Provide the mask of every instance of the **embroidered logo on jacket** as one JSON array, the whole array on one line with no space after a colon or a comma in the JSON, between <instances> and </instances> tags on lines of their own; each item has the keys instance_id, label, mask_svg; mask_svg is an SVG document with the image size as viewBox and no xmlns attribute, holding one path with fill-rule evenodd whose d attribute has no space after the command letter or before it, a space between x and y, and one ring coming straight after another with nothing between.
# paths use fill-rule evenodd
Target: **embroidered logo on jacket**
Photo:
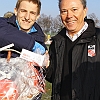
<instances>
[{"instance_id":1,"label":"embroidered logo on jacket","mask_svg":"<svg viewBox=\"0 0 100 100\"><path fill-rule=\"evenodd\" d=\"M92 57L96 55L95 50L95 45L88 45L88 56Z\"/></svg>"}]
</instances>

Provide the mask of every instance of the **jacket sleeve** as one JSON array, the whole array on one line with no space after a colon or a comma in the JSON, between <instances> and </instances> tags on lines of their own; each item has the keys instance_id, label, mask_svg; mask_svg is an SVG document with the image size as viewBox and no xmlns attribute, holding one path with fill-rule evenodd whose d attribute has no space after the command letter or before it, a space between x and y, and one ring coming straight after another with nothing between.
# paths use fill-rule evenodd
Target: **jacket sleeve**
<instances>
[{"instance_id":1,"label":"jacket sleeve","mask_svg":"<svg viewBox=\"0 0 100 100\"><path fill-rule=\"evenodd\" d=\"M22 49L22 48L30 50L32 50L33 47L35 42L34 38L30 35L25 33L26 32L23 32L17 29L17 28L10 24L8 24L6 19L2 18L0 18L0 47L2 47L11 43L14 43L14 49L21 51Z\"/></svg>"},{"instance_id":2,"label":"jacket sleeve","mask_svg":"<svg viewBox=\"0 0 100 100\"><path fill-rule=\"evenodd\" d=\"M40 42L45 42L45 36L40 26L35 22L34 24L34 28L35 27L37 31L35 35L34 33L34 37L36 37L34 39Z\"/></svg>"},{"instance_id":3,"label":"jacket sleeve","mask_svg":"<svg viewBox=\"0 0 100 100\"><path fill-rule=\"evenodd\" d=\"M45 35L42 30L40 26L39 26L35 21L34 26L37 31L38 32L34 33L34 37L35 41L36 41L42 45L46 50L48 50L45 44Z\"/></svg>"},{"instance_id":4,"label":"jacket sleeve","mask_svg":"<svg viewBox=\"0 0 100 100\"><path fill-rule=\"evenodd\" d=\"M46 80L52 83L54 78L55 72L56 60L55 49L54 42L52 42L49 48L49 54L50 60L50 64L48 68L46 68Z\"/></svg>"}]
</instances>

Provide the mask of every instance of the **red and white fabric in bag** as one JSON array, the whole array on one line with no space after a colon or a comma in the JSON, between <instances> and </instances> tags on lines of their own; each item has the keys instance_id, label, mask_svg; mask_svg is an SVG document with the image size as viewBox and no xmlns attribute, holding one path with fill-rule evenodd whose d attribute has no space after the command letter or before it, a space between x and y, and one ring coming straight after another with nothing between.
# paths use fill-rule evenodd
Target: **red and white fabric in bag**
<instances>
[{"instance_id":1,"label":"red and white fabric in bag","mask_svg":"<svg viewBox=\"0 0 100 100\"><path fill-rule=\"evenodd\" d=\"M31 100L40 93L46 92L45 91L45 77L43 73L43 69L38 63L34 62L34 59L33 61L29 61L21 58L19 57L15 58L11 58L9 62L8 63L6 58L0 58L0 100Z\"/></svg>"}]
</instances>

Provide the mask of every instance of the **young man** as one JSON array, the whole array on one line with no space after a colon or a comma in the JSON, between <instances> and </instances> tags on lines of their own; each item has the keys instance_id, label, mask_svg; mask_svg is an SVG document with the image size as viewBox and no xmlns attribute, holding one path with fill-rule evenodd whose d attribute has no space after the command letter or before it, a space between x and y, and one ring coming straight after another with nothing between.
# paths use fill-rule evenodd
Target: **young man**
<instances>
[{"instance_id":1,"label":"young man","mask_svg":"<svg viewBox=\"0 0 100 100\"><path fill-rule=\"evenodd\" d=\"M52 83L52 100L99 100L100 98L100 92L99 94L100 88L100 41L100 33L99 29L95 28L95 24L94 24L93 20L87 19L85 19L87 11L86 2L86 0L59 0L59 4L60 14L62 21L65 27L54 37L52 38L52 42L50 46L49 52L50 56L50 65L47 70L47 75L46 79L50 82Z\"/></svg>"},{"instance_id":2,"label":"young man","mask_svg":"<svg viewBox=\"0 0 100 100\"><path fill-rule=\"evenodd\" d=\"M39 17L40 16L41 2L38 0L18 0L16 4L16 6L14 10L14 15L10 18L0 18L0 23L1 21L0 28L0 47L2 47L11 43L14 43L14 47L12 47L16 50L21 51L22 49L23 48L31 51L35 51L38 47L40 50L41 54L44 54L45 53L45 49L46 47L44 43L45 37L45 36L40 27L36 22L36 21ZM6 57L6 53L4 52L0 52L0 56L2 57ZM12 53L12 57L15 57L19 55L15 53Z\"/></svg>"},{"instance_id":3,"label":"young man","mask_svg":"<svg viewBox=\"0 0 100 100\"><path fill-rule=\"evenodd\" d=\"M37 18L38 19L40 15L41 6L41 2L38 0L18 0L16 4L16 6L14 10L14 15L12 17L8 18L1 17L0 20L0 47L6 46L7 45L13 43L14 45L13 49L14 49L20 52L23 48L40 54L44 54L47 48L46 47L44 43L45 41L45 36L40 27L36 22ZM2 51L1 53L0 51L0 57L7 57L7 53L6 51ZM12 57L17 57L19 56L18 53L12 52L11 58ZM36 100L40 100L41 96L41 94L39 95L35 98L33 99Z\"/></svg>"}]
</instances>

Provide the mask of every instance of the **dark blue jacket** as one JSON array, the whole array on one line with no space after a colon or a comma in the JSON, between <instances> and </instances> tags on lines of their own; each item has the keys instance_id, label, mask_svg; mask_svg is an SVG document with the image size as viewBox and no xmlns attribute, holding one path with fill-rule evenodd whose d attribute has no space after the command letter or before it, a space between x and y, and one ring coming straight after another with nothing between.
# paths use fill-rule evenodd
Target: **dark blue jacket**
<instances>
[{"instance_id":1,"label":"dark blue jacket","mask_svg":"<svg viewBox=\"0 0 100 100\"><path fill-rule=\"evenodd\" d=\"M14 45L13 49L18 50L16 51L21 51L22 49L23 48L31 51L34 46L36 40L38 42L46 48L45 43L44 45L45 37L45 36L43 32L42 31L42 30L39 25L38 25L35 21L34 26L37 31L33 33L27 34L27 33L22 31L18 29L18 27L16 23L16 18L14 14L11 18L6 18L0 17L0 48L9 44L14 43ZM6 53L8 52L0 52L0 57L6 57ZM12 57L14 57L18 56L18 53L16 56L16 53L14 53L13 52Z\"/></svg>"}]
</instances>

